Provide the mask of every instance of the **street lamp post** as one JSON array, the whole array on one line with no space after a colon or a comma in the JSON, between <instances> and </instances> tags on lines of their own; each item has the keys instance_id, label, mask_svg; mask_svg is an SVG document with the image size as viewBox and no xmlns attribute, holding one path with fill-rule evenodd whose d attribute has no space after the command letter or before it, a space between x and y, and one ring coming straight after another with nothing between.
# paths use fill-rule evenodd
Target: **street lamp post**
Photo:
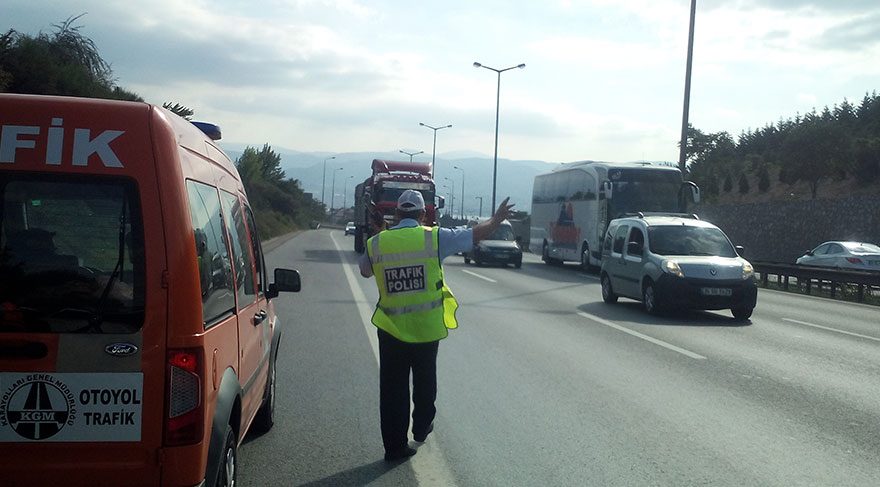
<instances>
[{"instance_id":1,"label":"street lamp post","mask_svg":"<svg viewBox=\"0 0 880 487\"><path fill-rule=\"evenodd\" d=\"M330 156L332 157L325 158L323 162L322 185L322 197L321 199L322 207L325 203L325 198L324 200L325 195L326 179L326 164L327 160L335 159L337 157L335 156Z\"/></svg>"},{"instance_id":2,"label":"street lamp post","mask_svg":"<svg viewBox=\"0 0 880 487\"><path fill-rule=\"evenodd\" d=\"M438 130L446 128L451 128L452 126L451 124L443 126L435 127L428 125L424 123L420 122L419 125L433 130L433 139L432 162L432 169L434 172L434 178L436 179L435 157L436 155L436 135Z\"/></svg>"},{"instance_id":3,"label":"street lamp post","mask_svg":"<svg viewBox=\"0 0 880 487\"><path fill-rule=\"evenodd\" d=\"M455 183L454 179L448 177L444 177L444 179L450 181L451 183L451 196L452 194L450 208L449 213L454 219L454 209L455 187Z\"/></svg>"},{"instance_id":4,"label":"street lamp post","mask_svg":"<svg viewBox=\"0 0 880 487\"><path fill-rule=\"evenodd\" d=\"M443 188L447 190L446 193L448 199L450 199L450 202L454 197L454 193L451 193L450 190L449 186L445 185L441 185L441 188ZM447 216L451 215L450 214L450 213L451 212L447 211ZM449 196L452 195L451 197Z\"/></svg>"},{"instance_id":5,"label":"street lamp post","mask_svg":"<svg viewBox=\"0 0 880 487\"><path fill-rule=\"evenodd\" d=\"M333 175L331 189L331 202L330 211L331 217L332 219L332 215L335 201L335 181L336 173L339 171L345 169L341 167L339 167L333 171Z\"/></svg>"},{"instance_id":6,"label":"street lamp post","mask_svg":"<svg viewBox=\"0 0 880 487\"><path fill-rule=\"evenodd\" d=\"M407 155L410 157L410 162L412 162L414 154L415 155L422 154L424 151L413 152L413 153L402 150L399 150L399 152Z\"/></svg>"},{"instance_id":7,"label":"street lamp post","mask_svg":"<svg viewBox=\"0 0 880 487\"><path fill-rule=\"evenodd\" d=\"M686 172L687 140L687 133L689 113L689 106L691 86L691 78L693 54L694 34L696 4L696 0L692 0L691 3L688 45L686 67L685 90L684 95L682 125L681 131L680 146L679 169L684 176Z\"/></svg>"},{"instance_id":8,"label":"street lamp post","mask_svg":"<svg viewBox=\"0 0 880 487\"><path fill-rule=\"evenodd\" d=\"M465 173L463 169L453 164L454 169L461 171L462 175L461 191L460 208L460 218L464 220L464 206L465 198L464 193L465 185L464 187L465 181Z\"/></svg>"},{"instance_id":9,"label":"street lamp post","mask_svg":"<svg viewBox=\"0 0 880 487\"><path fill-rule=\"evenodd\" d=\"M495 149L493 171L492 204L492 209L493 215L495 210L497 175L498 134L499 126L500 98L500 85L501 73L515 68L520 69L525 68L525 63L503 69L497 69L486 66L474 61L473 66L477 68L481 67L493 71L497 73L496 113L495 136Z\"/></svg>"},{"instance_id":10,"label":"street lamp post","mask_svg":"<svg viewBox=\"0 0 880 487\"><path fill-rule=\"evenodd\" d=\"M475 199L479 199L480 203L479 204L479 216L481 219L482 215L483 197L479 196L475 196Z\"/></svg>"},{"instance_id":11,"label":"street lamp post","mask_svg":"<svg viewBox=\"0 0 880 487\"><path fill-rule=\"evenodd\" d=\"M343 211L347 210L347 186L348 180L353 179L355 175L350 175L349 177L345 179L344 189L343 193L344 199L343 207Z\"/></svg>"}]
</instances>

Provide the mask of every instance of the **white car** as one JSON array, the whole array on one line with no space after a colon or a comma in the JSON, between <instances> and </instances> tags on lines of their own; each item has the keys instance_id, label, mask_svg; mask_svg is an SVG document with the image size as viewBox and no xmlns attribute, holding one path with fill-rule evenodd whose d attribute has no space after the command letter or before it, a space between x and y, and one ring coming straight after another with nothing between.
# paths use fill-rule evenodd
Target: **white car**
<instances>
[{"instance_id":1,"label":"white car","mask_svg":"<svg viewBox=\"0 0 880 487\"><path fill-rule=\"evenodd\" d=\"M880 246L869 243L846 241L831 241L826 242L807 252L796 260L796 264L803 265L828 267L876 271L880 271Z\"/></svg>"},{"instance_id":2,"label":"white car","mask_svg":"<svg viewBox=\"0 0 880 487\"><path fill-rule=\"evenodd\" d=\"M348 222L345 227L345 235L354 235L355 233L355 226L354 222Z\"/></svg>"}]
</instances>

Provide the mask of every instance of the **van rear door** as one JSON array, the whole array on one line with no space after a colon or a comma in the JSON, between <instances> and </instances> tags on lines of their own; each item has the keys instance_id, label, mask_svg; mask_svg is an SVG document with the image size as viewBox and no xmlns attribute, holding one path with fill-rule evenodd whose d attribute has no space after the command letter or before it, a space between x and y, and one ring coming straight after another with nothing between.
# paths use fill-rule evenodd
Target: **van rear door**
<instances>
[{"instance_id":1,"label":"van rear door","mask_svg":"<svg viewBox=\"0 0 880 487\"><path fill-rule=\"evenodd\" d=\"M166 262L148 105L61 97L0 95L0 443L5 454L0 457L0 472L10 485L158 485L161 473L159 449L162 443L165 391L166 292L161 281Z\"/></svg>"}]
</instances>

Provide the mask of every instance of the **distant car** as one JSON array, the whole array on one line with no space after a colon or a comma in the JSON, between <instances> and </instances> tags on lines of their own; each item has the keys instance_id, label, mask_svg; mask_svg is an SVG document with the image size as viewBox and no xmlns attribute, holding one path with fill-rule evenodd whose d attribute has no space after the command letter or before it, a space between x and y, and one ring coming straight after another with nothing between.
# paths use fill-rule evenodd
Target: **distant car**
<instances>
[{"instance_id":1,"label":"distant car","mask_svg":"<svg viewBox=\"0 0 880 487\"><path fill-rule=\"evenodd\" d=\"M354 235L355 233L355 226L354 222L348 222L345 227L345 235Z\"/></svg>"},{"instance_id":2,"label":"distant car","mask_svg":"<svg viewBox=\"0 0 880 487\"><path fill-rule=\"evenodd\" d=\"M809 251L795 261L798 265L803 265L828 267L876 271L880 271L880 246L874 244L849 241L828 241Z\"/></svg>"},{"instance_id":3,"label":"distant car","mask_svg":"<svg viewBox=\"0 0 880 487\"><path fill-rule=\"evenodd\" d=\"M499 227L486 239L473 246L472 250L463 254L465 264L469 264L473 260L476 266L480 266L486 263L505 264L511 264L516 268L520 268L522 264L522 251L520 246L516 239L511 223L505 219Z\"/></svg>"},{"instance_id":4,"label":"distant car","mask_svg":"<svg viewBox=\"0 0 880 487\"><path fill-rule=\"evenodd\" d=\"M752 265L740 256L742 248L734 247L726 235L715 225L698 219L681 215L652 216L642 215L611 220L603 244L600 276L602 296L605 303L615 303L620 295L642 301L646 310L651 313L672 309L700 309L707 310L730 309L735 319L744 320L750 317L756 304L757 294L757 283Z\"/></svg>"}]
</instances>

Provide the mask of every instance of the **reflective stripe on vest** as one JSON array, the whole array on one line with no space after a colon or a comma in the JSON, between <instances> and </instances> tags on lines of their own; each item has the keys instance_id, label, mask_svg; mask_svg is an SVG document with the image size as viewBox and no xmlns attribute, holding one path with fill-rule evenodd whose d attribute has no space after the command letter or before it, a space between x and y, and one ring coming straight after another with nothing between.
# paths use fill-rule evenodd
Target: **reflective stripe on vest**
<instances>
[{"instance_id":1,"label":"reflective stripe on vest","mask_svg":"<svg viewBox=\"0 0 880 487\"><path fill-rule=\"evenodd\" d=\"M372 317L373 324L404 342L419 343L439 340L448 335L447 328L458 327L454 315L458 305L448 288L443 283L443 273L439 257L439 229L427 227L405 227L383 231L367 241L367 248L379 292L379 300Z\"/></svg>"},{"instance_id":2,"label":"reflective stripe on vest","mask_svg":"<svg viewBox=\"0 0 880 487\"><path fill-rule=\"evenodd\" d=\"M374 264L397 261L421 259L428 259L437 256L438 249L434 247L432 233L431 229L426 229L424 232L425 243L424 250L409 252L383 254L379 252L379 238L371 239L372 252L371 261Z\"/></svg>"},{"instance_id":3,"label":"reflective stripe on vest","mask_svg":"<svg viewBox=\"0 0 880 487\"><path fill-rule=\"evenodd\" d=\"M443 305L443 299L441 298L430 302L414 305L395 307L383 307L383 311L390 316L399 315L407 313L412 313L422 311L426 311L440 307Z\"/></svg>"}]
</instances>

